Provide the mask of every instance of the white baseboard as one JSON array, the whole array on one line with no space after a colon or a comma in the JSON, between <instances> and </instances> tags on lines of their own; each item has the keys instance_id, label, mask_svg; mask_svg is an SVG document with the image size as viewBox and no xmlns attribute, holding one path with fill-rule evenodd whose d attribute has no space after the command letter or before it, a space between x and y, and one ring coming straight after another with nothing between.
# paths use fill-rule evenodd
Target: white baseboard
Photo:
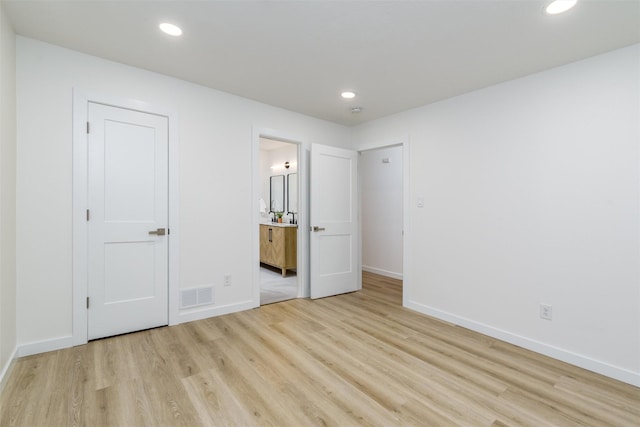
<instances>
[{"instance_id":1,"label":"white baseboard","mask_svg":"<svg viewBox=\"0 0 640 427\"><path fill-rule=\"evenodd\" d=\"M635 372L600 361L560 348L535 340L493 327L462 317L449 313L412 301L406 301L404 306L419 312L469 329L483 334L527 349L582 368L635 386L640 387L640 373Z\"/></svg>"},{"instance_id":2,"label":"white baseboard","mask_svg":"<svg viewBox=\"0 0 640 427\"><path fill-rule=\"evenodd\" d=\"M14 347L9 359L2 368L0 372L0 394L3 391L6 383L6 379L7 379L14 365L17 353L17 347Z\"/></svg>"},{"instance_id":3,"label":"white baseboard","mask_svg":"<svg viewBox=\"0 0 640 427\"><path fill-rule=\"evenodd\" d=\"M32 355L72 347L73 345L73 336L66 336L40 341L19 345L17 355L20 357Z\"/></svg>"},{"instance_id":4,"label":"white baseboard","mask_svg":"<svg viewBox=\"0 0 640 427\"><path fill-rule=\"evenodd\" d=\"M188 310L183 310L179 315L179 323L189 322L232 313L256 308L255 303L251 300L222 306L200 308Z\"/></svg>"},{"instance_id":5,"label":"white baseboard","mask_svg":"<svg viewBox=\"0 0 640 427\"><path fill-rule=\"evenodd\" d=\"M250 300L244 302L222 306L189 310L185 310L179 314L179 323L188 322L250 309L255 308L255 304ZM56 338L19 345L14 353L19 357L27 356L71 347L74 345L73 340L73 336L64 336Z\"/></svg>"},{"instance_id":6,"label":"white baseboard","mask_svg":"<svg viewBox=\"0 0 640 427\"><path fill-rule=\"evenodd\" d=\"M362 271L368 272L392 278L394 279L403 280L403 275L400 273L393 272L381 269L363 265L362 267Z\"/></svg>"}]
</instances>

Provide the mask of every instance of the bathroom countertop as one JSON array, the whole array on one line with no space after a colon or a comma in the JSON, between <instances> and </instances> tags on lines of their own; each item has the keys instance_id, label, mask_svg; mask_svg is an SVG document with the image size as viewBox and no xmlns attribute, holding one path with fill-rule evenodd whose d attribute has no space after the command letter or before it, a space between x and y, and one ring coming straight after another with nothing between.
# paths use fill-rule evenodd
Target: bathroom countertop
<instances>
[{"instance_id":1,"label":"bathroom countertop","mask_svg":"<svg viewBox=\"0 0 640 427\"><path fill-rule=\"evenodd\" d=\"M297 224L283 223L267 222L265 223L261 223L261 225L265 225L277 227L296 227L299 225Z\"/></svg>"}]
</instances>

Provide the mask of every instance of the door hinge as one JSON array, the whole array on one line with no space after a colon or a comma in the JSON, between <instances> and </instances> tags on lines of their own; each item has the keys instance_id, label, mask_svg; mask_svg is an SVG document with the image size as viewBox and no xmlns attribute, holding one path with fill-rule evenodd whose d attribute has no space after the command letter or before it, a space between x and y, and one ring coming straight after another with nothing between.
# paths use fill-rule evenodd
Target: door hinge
<instances>
[{"instance_id":1,"label":"door hinge","mask_svg":"<svg viewBox=\"0 0 640 427\"><path fill-rule=\"evenodd\" d=\"M88 135L90 132L90 124L87 120L86 125L86 131Z\"/></svg>"},{"instance_id":2,"label":"door hinge","mask_svg":"<svg viewBox=\"0 0 640 427\"><path fill-rule=\"evenodd\" d=\"M89 309L90 303L90 299L88 296L86 299L86 308Z\"/></svg>"},{"instance_id":3,"label":"door hinge","mask_svg":"<svg viewBox=\"0 0 640 427\"><path fill-rule=\"evenodd\" d=\"M86 220L89 221L90 219L90 211L88 208L86 211Z\"/></svg>"}]
</instances>

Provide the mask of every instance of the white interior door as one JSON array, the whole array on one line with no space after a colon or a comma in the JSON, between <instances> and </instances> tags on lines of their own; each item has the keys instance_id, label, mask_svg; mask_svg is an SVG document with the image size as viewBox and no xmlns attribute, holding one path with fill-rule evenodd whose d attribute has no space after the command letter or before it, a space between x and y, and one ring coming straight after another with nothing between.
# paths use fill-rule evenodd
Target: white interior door
<instances>
[{"instance_id":1,"label":"white interior door","mask_svg":"<svg viewBox=\"0 0 640 427\"><path fill-rule=\"evenodd\" d=\"M88 169L88 339L94 339L168 324L168 188L168 121L166 117L89 102Z\"/></svg>"},{"instance_id":2,"label":"white interior door","mask_svg":"<svg viewBox=\"0 0 640 427\"><path fill-rule=\"evenodd\" d=\"M311 152L311 168L310 191L311 195L310 218L311 229L310 246L310 298L320 298L355 291L361 288L360 267L359 220L357 190L357 152L317 144L313 144Z\"/></svg>"}]
</instances>

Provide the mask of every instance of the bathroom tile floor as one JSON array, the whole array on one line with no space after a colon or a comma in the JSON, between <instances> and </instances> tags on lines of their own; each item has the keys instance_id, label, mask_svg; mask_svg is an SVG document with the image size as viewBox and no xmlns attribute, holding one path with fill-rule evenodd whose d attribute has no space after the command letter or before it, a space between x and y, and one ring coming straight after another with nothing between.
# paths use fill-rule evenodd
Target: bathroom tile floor
<instances>
[{"instance_id":1,"label":"bathroom tile floor","mask_svg":"<svg viewBox=\"0 0 640 427\"><path fill-rule=\"evenodd\" d=\"M296 274L290 270L287 272L287 276L283 278L279 269L273 269L261 265L260 270L260 304L264 305L296 298L298 293L298 283Z\"/></svg>"}]
</instances>

